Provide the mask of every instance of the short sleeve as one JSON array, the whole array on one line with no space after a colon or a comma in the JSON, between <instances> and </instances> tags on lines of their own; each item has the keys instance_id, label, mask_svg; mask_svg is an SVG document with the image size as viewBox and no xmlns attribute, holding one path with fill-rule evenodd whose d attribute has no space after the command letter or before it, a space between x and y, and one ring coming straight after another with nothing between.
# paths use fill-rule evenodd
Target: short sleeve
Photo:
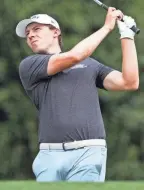
<instances>
[{"instance_id":1,"label":"short sleeve","mask_svg":"<svg viewBox=\"0 0 144 190\"><path fill-rule=\"evenodd\" d=\"M52 77L48 76L47 71L48 63L51 56L51 55L36 54L28 57L21 61L20 65L19 66L19 72L20 78L25 88L30 88L35 85L41 81L45 79L49 80Z\"/></svg>"},{"instance_id":2,"label":"short sleeve","mask_svg":"<svg viewBox=\"0 0 144 190\"><path fill-rule=\"evenodd\" d=\"M101 89L104 89L103 82L105 78L110 72L114 71L114 69L108 66L105 66L105 65L101 63L96 60L95 61L92 57L91 60L91 61L95 63L96 71L96 86Z\"/></svg>"}]
</instances>

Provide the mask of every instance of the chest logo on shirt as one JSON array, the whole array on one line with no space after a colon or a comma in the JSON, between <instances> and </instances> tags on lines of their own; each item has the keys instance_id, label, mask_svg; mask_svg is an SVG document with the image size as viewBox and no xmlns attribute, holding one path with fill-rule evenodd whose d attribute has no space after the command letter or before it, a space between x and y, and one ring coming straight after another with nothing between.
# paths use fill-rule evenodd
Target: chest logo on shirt
<instances>
[{"instance_id":1,"label":"chest logo on shirt","mask_svg":"<svg viewBox=\"0 0 144 190\"><path fill-rule=\"evenodd\" d=\"M82 64L78 64L73 66L69 69L71 69L84 68L88 67L87 66Z\"/></svg>"},{"instance_id":2,"label":"chest logo on shirt","mask_svg":"<svg viewBox=\"0 0 144 190\"><path fill-rule=\"evenodd\" d=\"M70 71L71 70L76 69L80 69L88 67L87 66L82 64L79 64L75 65L69 68L64 70L63 72L67 72L66 73Z\"/></svg>"}]
</instances>

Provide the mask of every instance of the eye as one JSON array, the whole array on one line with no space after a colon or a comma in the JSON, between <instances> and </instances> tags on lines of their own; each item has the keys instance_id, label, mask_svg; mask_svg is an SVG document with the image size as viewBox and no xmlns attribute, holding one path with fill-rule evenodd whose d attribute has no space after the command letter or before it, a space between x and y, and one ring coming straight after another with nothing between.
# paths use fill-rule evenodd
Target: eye
<instances>
[{"instance_id":1,"label":"eye","mask_svg":"<svg viewBox=\"0 0 144 190\"><path fill-rule=\"evenodd\" d=\"M36 27L35 30L36 31L40 29L39 27Z\"/></svg>"},{"instance_id":2,"label":"eye","mask_svg":"<svg viewBox=\"0 0 144 190\"><path fill-rule=\"evenodd\" d=\"M27 37L29 34L29 32L27 32L26 35Z\"/></svg>"}]
</instances>

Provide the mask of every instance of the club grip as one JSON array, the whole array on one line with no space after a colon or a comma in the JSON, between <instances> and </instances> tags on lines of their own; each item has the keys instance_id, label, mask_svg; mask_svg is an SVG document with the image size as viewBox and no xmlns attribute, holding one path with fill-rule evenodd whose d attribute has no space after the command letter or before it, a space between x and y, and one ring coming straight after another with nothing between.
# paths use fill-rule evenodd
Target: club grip
<instances>
[{"instance_id":1,"label":"club grip","mask_svg":"<svg viewBox=\"0 0 144 190\"><path fill-rule=\"evenodd\" d=\"M132 26L130 29L137 34L139 34L140 33L140 29L135 26ZM102 3L101 6L103 8L106 10L110 9L109 8L108 6ZM123 18L121 21L125 22L124 21Z\"/></svg>"},{"instance_id":2,"label":"club grip","mask_svg":"<svg viewBox=\"0 0 144 190\"><path fill-rule=\"evenodd\" d=\"M135 26L132 26L130 29L137 34L141 33L140 32L140 29ZM123 18L121 21L124 22Z\"/></svg>"},{"instance_id":3,"label":"club grip","mask_svg":"<svg viewBox=\"0 0 144 190\"><path fill-rule=\"evenodd\" d=\"M140 32L140 29L135 26L132 26L130 29L137 34L141 33Z\"/></svg>"}]
</instances>

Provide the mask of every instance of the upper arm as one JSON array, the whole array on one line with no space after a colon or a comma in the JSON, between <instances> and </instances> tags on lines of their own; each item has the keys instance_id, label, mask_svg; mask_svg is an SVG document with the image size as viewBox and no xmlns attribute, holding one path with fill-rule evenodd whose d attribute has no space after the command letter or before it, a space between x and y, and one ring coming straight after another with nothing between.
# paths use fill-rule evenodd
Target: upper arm
<instances>
[{"instance_id":1,"label":"upper arm","mask_svg":"<svg viewBox=\"0 0 144 190\"><path fill-rule=\"evenodd\" d=\"M68 52L58 54L54 54L49 60L47 71L47 72L49 75L53 75L66 69L74 65L80 61L77 55L75 55L72 51L68 51Z\"/></svg>"},{"instance_id":2,"label":"upper arm","mask_svg":"<svg viewBox=\"0 0 144 190\"><path fill-rule=\"evenodd\" d=\"M114 91L129 90L136 90L136 86L135 83L131 84L128 84L124 78L121 72L114 70L116 71L114 71L107 75L105 79L104 80L104 85L105 89Z\"/></svg>"},{"instance_id":3,"label":"upper arm","mask_svg":"<svg viewBox=\"0 0 144 190\"><path fill-rule=\"evenodd\" d=\"M40 81L44 79L50 79L50 77L47 72L47 70L49 59L51 55L45 55L40 54L36 55L30 56L23 60L20 64L19 69L19 73L21 80L23 84L26 88L30 88L31 87Z\"/></svg>"},{"instance_id":4,"label":"upper arm","mask_svg":"<svg viewBox=\"0 0 144 190\"><path fill-rule=\"evenodd\" d=\"M119 90L124 90L125 84L124 79L123 81L122 73L118 71L114 71L110 73L105 77L103 84L105 88L105 89L110 90L116 90L114 91Z\"/></svg>"}]
</instances>

